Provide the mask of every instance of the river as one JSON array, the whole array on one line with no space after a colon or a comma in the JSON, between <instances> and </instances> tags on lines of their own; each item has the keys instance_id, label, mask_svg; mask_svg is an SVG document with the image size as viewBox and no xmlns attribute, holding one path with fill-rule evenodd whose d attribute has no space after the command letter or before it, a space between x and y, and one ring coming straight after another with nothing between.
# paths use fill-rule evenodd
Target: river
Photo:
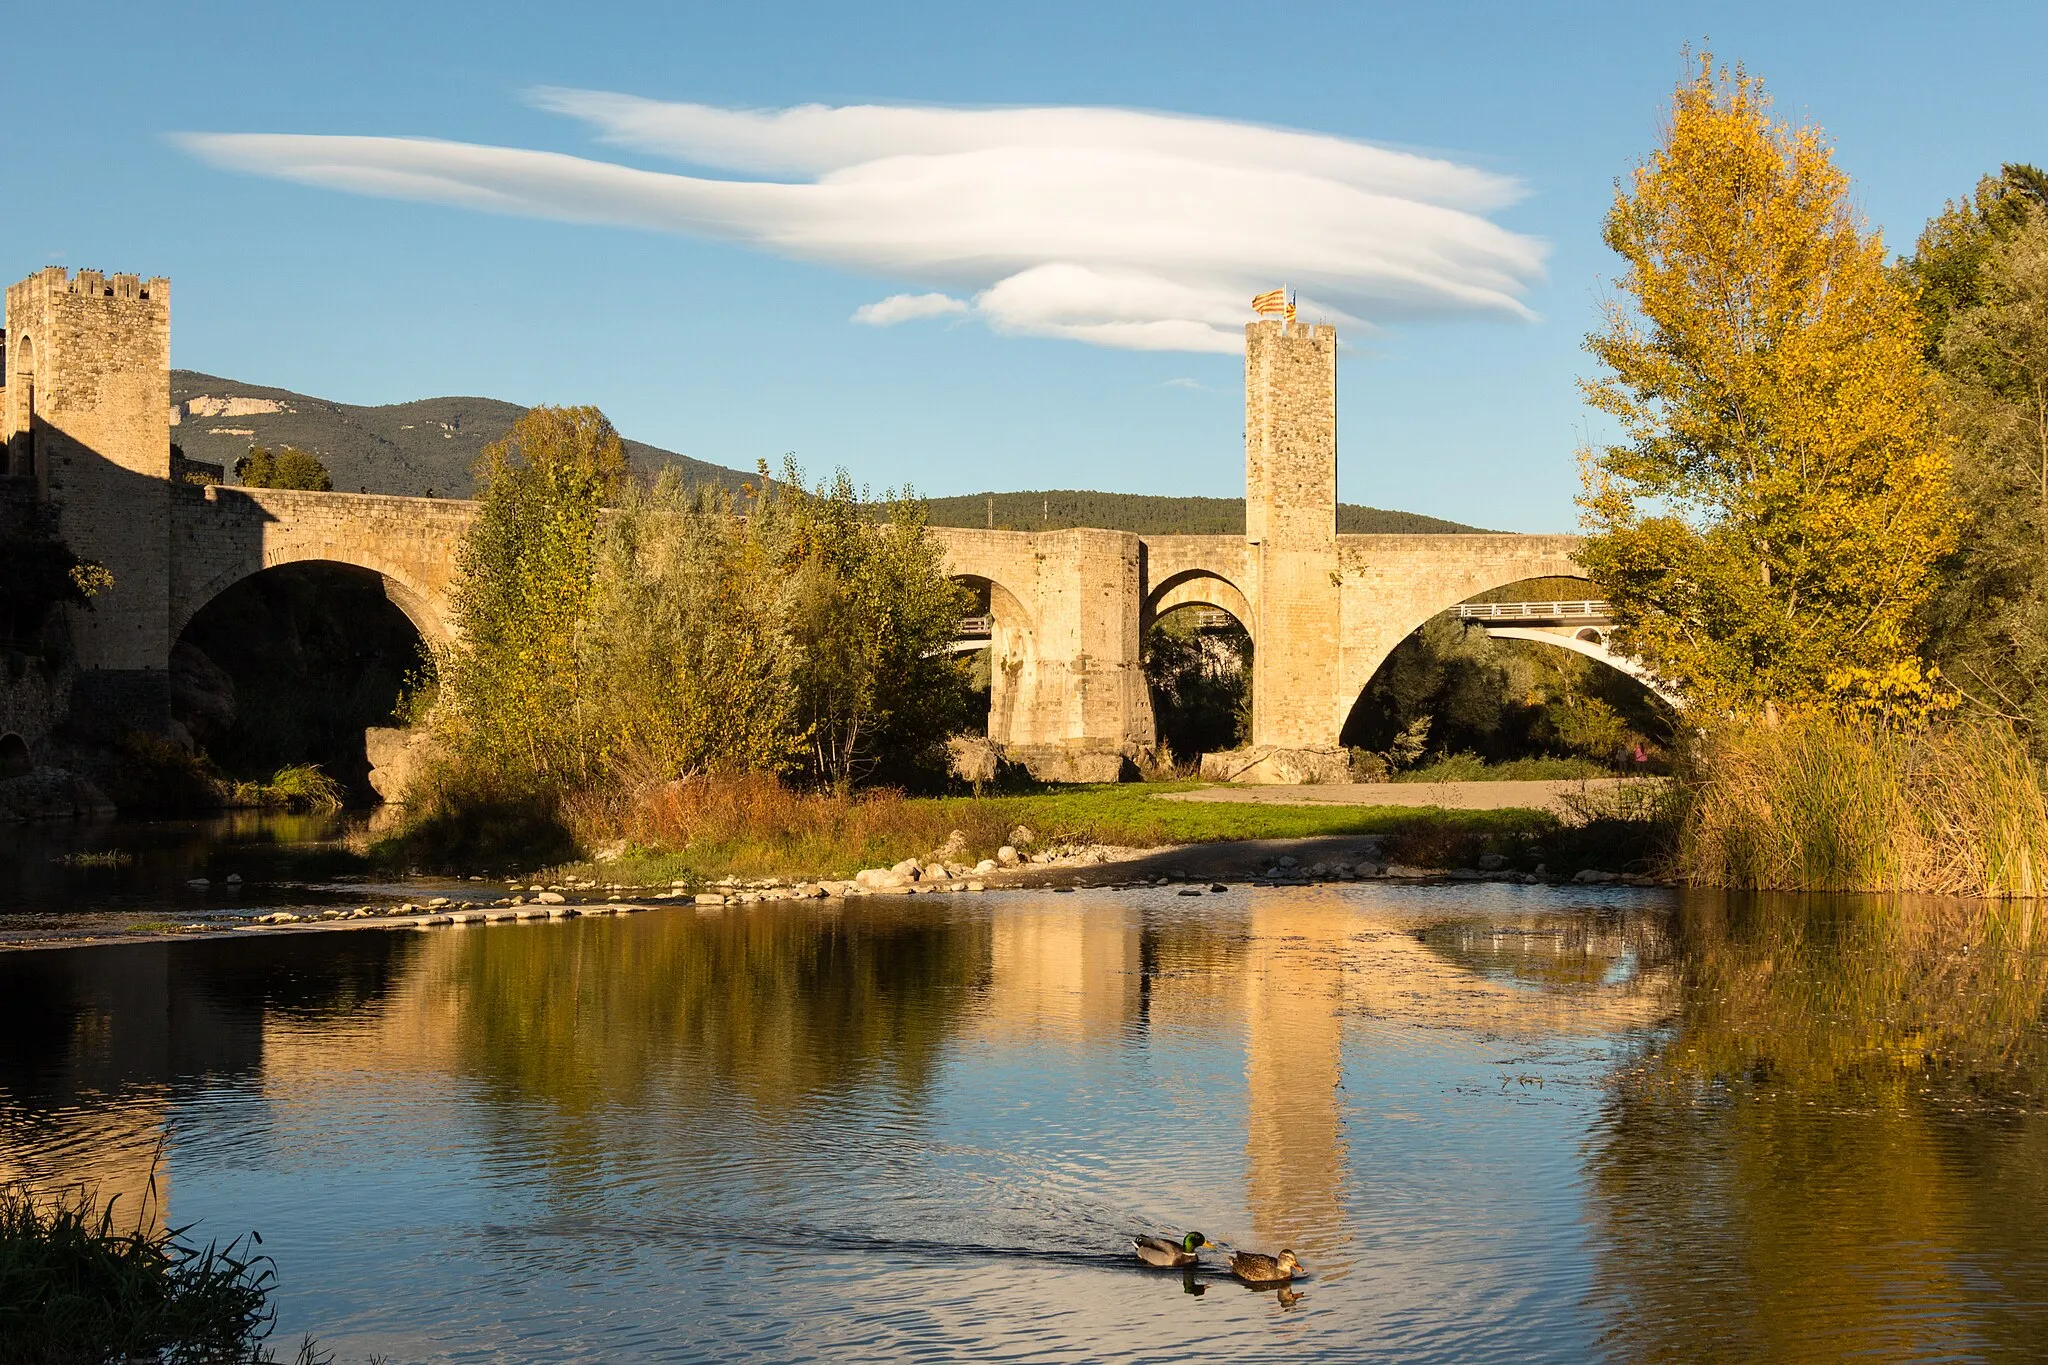
<instances>
[{"instance_id":1,"label":"river","mask_svg":"<svg viewBox=\"0 0 2048 1365\"><path fill-rule=\"evenodd\" d=\"M160 1216L220 1239L258 1228L277 1264L280 1341L312 1331L345 1362L887 1359L1569 1361L2039 1359L2048 1343L2048 974L2020 916L1947 903L1726 896L1624 888L1364 883L1329 887L1032 892L656 910L628 917L311 934L265 932L0 954L0 1174L47 1185L87 1177L136 1204L156 1177ZM1 930L87 917L215 923L262 906L360 898L362 884L320 880L332 826L161 827L126 869L15 868ZM1128 1237L1191 1228L1242 1248L1295 1251L1308 1270L1285 1297L1222 1278L1137 1269ZM218 886L229 862L247 870L230 902Z\"/></svg>"}]
</instances>

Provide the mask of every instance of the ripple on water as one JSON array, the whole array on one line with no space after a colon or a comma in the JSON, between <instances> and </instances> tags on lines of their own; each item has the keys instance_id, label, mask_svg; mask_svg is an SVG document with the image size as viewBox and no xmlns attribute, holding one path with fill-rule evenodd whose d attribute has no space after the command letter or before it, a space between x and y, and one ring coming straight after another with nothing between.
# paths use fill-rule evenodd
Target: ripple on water
<instances>
[{"instance_id":1,"label":"ripple on water","mask_svg":"<svg viewBox=\"0 0 2048 1365\"><path fill-rule=\"evenodd\" d=\"M1445 1360L1670 1357L1762 1313L1769 1340L1817 1358L1843 1342L1881 1356L1999 1353L2044 1331L2040 1085L2024 1067L2027 965L1932 996L1913 983L1949 968L1848 976L1814 951L1814 927L1704 913L1677 932L1659 893L1358 886L1181 899L1169 891L752 907L745 916L649 915L478 933L196 943L0 963L0 991L32 1004L33 1044L0 1053L0 1161L31 1178L134 1182L166 1132L168 1212L219 1236L259 1227L278 1262L282 1332L315 1331L344 1356L425 1360L1158 1359L1166 1357ZM1138 1268L1127 1238L1194 1227L1239 1247L1296 1250L1310 1269L1291 1303L1207 1272L1193 1279ZM1884 962L1919 964L1911 937L1875 944Z\"/></svg>"}]
</instances>

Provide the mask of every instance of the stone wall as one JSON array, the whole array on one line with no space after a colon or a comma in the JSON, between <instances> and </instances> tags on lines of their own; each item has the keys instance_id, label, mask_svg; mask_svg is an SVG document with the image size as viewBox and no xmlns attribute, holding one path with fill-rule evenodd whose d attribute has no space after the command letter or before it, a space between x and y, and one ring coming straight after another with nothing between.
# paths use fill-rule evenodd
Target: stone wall
<instances>
[{"instance_id":1,"label":"stone wall","mask_svg":"<svg viewBox=\"0 0 2048 1365\"><path fill-rule=\"evenodd\" d=\"M1136 534L1101 530L1067 530L1038 533L934 527L950 575L988 585L992 618L990 738L1036 770L1067 771L1075 753L1135 758L1149 751L1153 742L1152 712L1142 669L1143 543Z\"/></svg>"},{"instance_id":2,"label":"stone wall","mask_svg":"<svg viewBox=\"0 0 2048 1365\"><path fill-rule=\"evenodd\" d=\"M391 601L403 611L431 647L442 648L452 641L448 596L456 574L456 550L474 518L476 505L470 501L219 486L173 488L169 619L172 639L209 600L248 575L284 564L313 560L355 565L381 574Z\"/></svg>"},{"instance_id":3,"label":"stone wall","mask_svg":"<svg viewBox=\"0 0 2048 1365\"><path fill-rule=\"evenodd\" d=\"M112 688L146 717L155 716L171 643L169 620L169 282L49 267L6 291L8 381L1 423L13 472L34 475L40 494L57 512L59 532L75 553L106 565L115 581L90 610L70 613L80 670L121 675Z\"/></svg>"}]
</instances>

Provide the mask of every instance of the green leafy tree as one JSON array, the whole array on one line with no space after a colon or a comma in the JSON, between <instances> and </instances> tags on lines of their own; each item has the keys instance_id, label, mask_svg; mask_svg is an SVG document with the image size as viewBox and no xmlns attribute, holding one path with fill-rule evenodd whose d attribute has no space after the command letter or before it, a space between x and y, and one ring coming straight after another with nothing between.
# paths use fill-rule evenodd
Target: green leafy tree
<instances>
[{"instance_id":1,"label":"green leafy tree","mask_svg":"<svg viewBox=\"0 0 2048 1365\"><path fill-rule=\"evenodd\" d=\"M888 496L886 521L874 525L844 469L814 488L804 488L801 471L786 461L781 485L758 498L791 524L784 568L794 589L789 628L801 658L795 676L795 710L812 776L842 786L874 775L903 781L922 769L943 768L943 740L965 726L971 692L967 665L949 649L960 619L972 604L970 593L944 575L941 547L928 533L924 506L908 492Z\"/></svg>"},{"instance_id":2,"label":"green leafy tree","mask_svg":"<svg viewBox=\"0 0 2048 1365\"><path fill-rule=\"evenodd\" d=\"M1912 290L1922 316L1925 355L1931 362L1940 362L1942 341L1952 318L1982 301L1982 280L1986 258L1994 246L2015 236L2039 211L2048 210L2048 173L2026 163L2006 164L1998 177L1982 177L1972 197L1951 201L1922 231L1914 255L1899 262L1900 273Z\"/></svg>"},{"instance_id":3,"label":"green leafy tree","mask_svg":"<svg viewBox=\"0 0 2048 1365\"><path fill-rule=\"evenodd\" d=\"M787 521L772 512L744 517L734 493L720 488L688 489L674 470L665 470L651 489L628 488L617 515L600 532L594 621L587 633L589 660L601 680L607 725L629 781L644 782L703 772L793 770L803 755L791 695L799 654L787 622L794 591L782 568L788 537Z\"/></svg>"},{"instance_id":4,"label":"green leafy tree","mask_svg":"<svg viewBox=\"0 0 2048 1365\"><path fill-rule=\"evenodd\" d=\"M312 491L333 491L330 473L316 456L289 446L284 446L274 452L260 445L253 445L248 454L237 461L234 467L235 474L244 486Z\"/></svg>"},{"instance_id":5,"label":"green leafy tree","mask_svg":"<svg viewBox=\"0 0 2048 1365\"><path fill-rule=\"evenodd\" d=\"M1235 622L1221 630L1198 628L1193 609L1168 612L1148 630L1144 644L1144 667L1151 693L1160 741L1175 758L1188 762L1202 753L1232 749L1242 739L1241 712L1246 712L1252 677L1252 643L1248 632Z\"/></svg>"},{"instance_id":6,"label":"green leafy tree","mask_svg":"<svg viewBox=\"0 0 2048 1365\"><path fill-rule=\"evenodd\" d=\"M438 715L458 754L516 784L574 785L588 778L611 752L606 738L597 727L596 693L581 656L594 601L595 544L601 507L618 492L627 470L623 444L607 419L595 407L542 407L524 414L501 440L485 448L475 470L480 491L476 520L458 552L459 578L451 603L461 642L441 664Z\"/></svg>"},{"instance_id":7,"label":"green leafy tree","mask_svg":"<svg viewBox=\"0 0 2048 1365\"><path fill-rule=\"evenodd\" d=\"M1947 494L1947 448L1934 424L1933 380L1923 360L1921 322L1904 287L1886 270L1880 235L1863 231L1821 131L1775 122L1760 81L1701 58L1697 74L1677 87L1665 141L1619 188L1603 236L1625 265L1603 330L1587 342L1606 374L1584 385L1589 402L1620 425L1622 441L1584 454L1586 544L1578 557L1615 605L1617 644L1709 711L1774 714L1777 707L1827 703L1830 677L1845 668L1886 669L1915 654L1918 611L1932 590L1932 566L1952 543L1956 514Z\"/></svg>"},{"instance_id":8,"label":"green leafy tree","mask_svg":"<svg viewBox=\"0 0 2048 1365\"><path fill-rule=\"evenodd\" d=\"M2036 736L2048 735L2048 497L2048 206L2032 202L2013 210L2010 199L1992 201L1997 218L1988 219L1974 277L1936 305L1970 300L1944 314L1938 353L1956 445L1953 485L1969 516L1970 529L1945 563L1942 587L1929 608L1931 651L1961 688L1977 702L2028 724Z\"/></svg>"}]
</instances>

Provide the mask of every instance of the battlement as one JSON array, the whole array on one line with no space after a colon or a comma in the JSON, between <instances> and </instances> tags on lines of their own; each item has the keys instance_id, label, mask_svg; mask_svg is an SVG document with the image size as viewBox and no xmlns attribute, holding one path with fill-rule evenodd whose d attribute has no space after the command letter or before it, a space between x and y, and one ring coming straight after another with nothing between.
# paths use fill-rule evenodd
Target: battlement
<instances>
[{"instance_id":1,"label":"battlement","mask_svg":"<svg viewBox=\"0 0 2048 1365\"><path fill-rule=\"evenodd\" d=\"M40 285L45 292L131 301L162 301L168 298L168 278L154 277L146 281L134 274L107 275L97 270L80 269L74 276L63 267L51 266L42 269L21 283Z\"/></svg>"}]
</instances>

